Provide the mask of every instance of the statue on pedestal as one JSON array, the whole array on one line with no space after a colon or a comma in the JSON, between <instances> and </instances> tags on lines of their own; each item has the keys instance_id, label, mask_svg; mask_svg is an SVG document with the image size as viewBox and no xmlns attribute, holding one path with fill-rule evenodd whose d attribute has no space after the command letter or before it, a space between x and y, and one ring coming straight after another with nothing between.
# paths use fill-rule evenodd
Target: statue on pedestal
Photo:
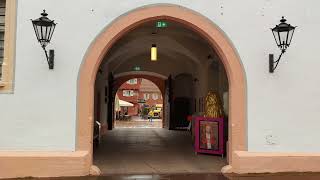
<instances>
[{"instance_id":1,"label":"statue on pedestal","mask_svg":"<svg viewBox=\"0 0 320 180\"><path fill-rule=\"evenodd\" d=\"M223 113L222 106L218 93L217 93L213 91L209 91L207 95L205 101L206 99L205 106L205 117L214 118L221 118L223 117Z\"/></svg>"}]
</instances>

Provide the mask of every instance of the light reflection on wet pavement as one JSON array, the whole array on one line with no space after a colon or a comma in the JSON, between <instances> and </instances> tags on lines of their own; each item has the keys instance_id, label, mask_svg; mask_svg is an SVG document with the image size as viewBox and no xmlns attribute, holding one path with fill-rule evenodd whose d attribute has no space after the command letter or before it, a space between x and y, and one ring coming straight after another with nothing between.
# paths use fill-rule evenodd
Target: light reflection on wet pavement
<instances>
[{"instance_id":1,"label":"light reflection on wet pavement","mask_svg":"<svg viewBox=\"0 0 320 180\"><path fill-rule=\"evenodd\" d=\"M43 180L320 180L320 173L281 173L279 174L264 174L242 175L237 175L233 174L226 177L221 174L187 174L165 175L127 175L123 176L119 175L109 176L100 176L92 177L94 176L86 177L77 177L45 178L24 178L20 180L38 180L36 179Z\"/></svg>"},{"instance_id":2,"label":"light reflection on wet pavement","mask_svg":"<svg viewBox=\"0 0 320 180\"><path fill-rule=\"evenodd\" d=\"M153 119L151 123L148 119L142 119L139 117L132 116L130 120L116 120L115 123L115 127L118 128L162 128L162 119Z\"/></svg>"}]
</instances>

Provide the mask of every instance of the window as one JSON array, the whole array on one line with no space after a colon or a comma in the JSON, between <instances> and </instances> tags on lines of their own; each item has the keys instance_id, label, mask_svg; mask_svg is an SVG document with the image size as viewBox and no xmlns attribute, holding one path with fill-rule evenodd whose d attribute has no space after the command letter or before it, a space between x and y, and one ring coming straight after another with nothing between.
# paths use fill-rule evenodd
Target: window
<instances>
[{"instance_id":1,"label":"window","mask_svg":"<svg viewBox=\"0 0 320 180\"><path fill-rule=\"evenodd\" d=\"M4 57L4 46L5 24L5 16L6 6L6 2L5 0L1 0L0 3L0 82L2 79L2 68Z\"/></svg>"},{"instance_id":2,"label":"window","mask_svg":"<svg viewBox=\"0 0 320 180\"><path fill-rule=\"evenodd\" d=\"M136 79L131 79L127 81L127 84L131 84L132 85L137 84L137 79L135 78Z\"/></svg>"},{"instance_id":3,"label":"window","mask_svg":"<svg viewBox=\"0 0 320 180\"><path fill-rule=\"evenodd\" d=\"M146 93L144 95L144 100L148 100L150 98L150 94Z\"/></svg>"},{"instance_id":4,"label":"window","mask_svg":"<svg viewBox=\"0 0 320 180\"><path fill-rule=\"evenodd\" d=\"M123 90L123 96L126 97L130 97L134 96L134 91L132 90Z\"/></svg>"},{"instance_id":5,"label":"window","mask_svg":"<svg viewBox=\"0 0 320 180\"><path fill-rule=\"evenodd\" d=\"M0 93L12 93L13 89L13 76L14 64L15 44L16 22L16 6L17 0L0 0Z\"/></svg>"},{"instance_id":6,"label":"window","mask_svg":"<svg viewBox=\"0 0 320 180\"><path fill-rule=\"evenodd\" d=\"M153 93L152 95L152 99L155 100L159 99L159 95L157 93Z\"/></svg>"}]
</instances>

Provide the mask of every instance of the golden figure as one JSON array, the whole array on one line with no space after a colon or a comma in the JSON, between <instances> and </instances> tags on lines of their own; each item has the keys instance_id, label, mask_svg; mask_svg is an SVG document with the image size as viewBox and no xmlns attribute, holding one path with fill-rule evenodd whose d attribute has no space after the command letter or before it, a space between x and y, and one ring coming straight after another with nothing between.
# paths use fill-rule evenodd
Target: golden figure
<instances>
[{"instance_id":1,"label":"golden figure","mask_svg":"<svg viewBox=\"0 0 320 180\"><path fill-rule=\"evenodd\" d=\"M223 112L221 102L218 93L211 91L209 91L206 97L205 108L205 117L214 118L222 118L223 116Z\"/></svg>"}]
</instances>

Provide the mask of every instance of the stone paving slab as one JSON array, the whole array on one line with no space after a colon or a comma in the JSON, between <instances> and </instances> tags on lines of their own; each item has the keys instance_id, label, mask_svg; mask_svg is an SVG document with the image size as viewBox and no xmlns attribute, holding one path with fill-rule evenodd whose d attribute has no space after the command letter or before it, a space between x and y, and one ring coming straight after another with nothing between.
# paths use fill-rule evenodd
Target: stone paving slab
<instances>
[{"instance_id":1,"label":"stone paving slab","mask_svg":"<svg viewBox=\"0 0 320 180\"><path fill-rule=\"evenodd\" d=\"M162 120L160 119L155 119L151 122L148 120L142 119L138 117L133 117L133 119L129 120L116 120L115 123L115 127L118 128L162 128Z\"/></svg>"},{"instance_id":2,"label":"stone paving slab","mask_svg":"<svg viewBox=\"0 0 320 180\"><path fill-rule=\"evenodd\" d=\"M190 132L186 131L171 131L159 128L144 129L146 128L123 128L121 129L115 129L111 131L108 131L101 144L94 152L94 164L98 166L104 175L147 174L171 174L182 173L186 174L195 173L221 173L221 168L227 164L225 159L220 156L207 155L203 154L195 154L192 143Z\"/></svg>"}]
</instances>

